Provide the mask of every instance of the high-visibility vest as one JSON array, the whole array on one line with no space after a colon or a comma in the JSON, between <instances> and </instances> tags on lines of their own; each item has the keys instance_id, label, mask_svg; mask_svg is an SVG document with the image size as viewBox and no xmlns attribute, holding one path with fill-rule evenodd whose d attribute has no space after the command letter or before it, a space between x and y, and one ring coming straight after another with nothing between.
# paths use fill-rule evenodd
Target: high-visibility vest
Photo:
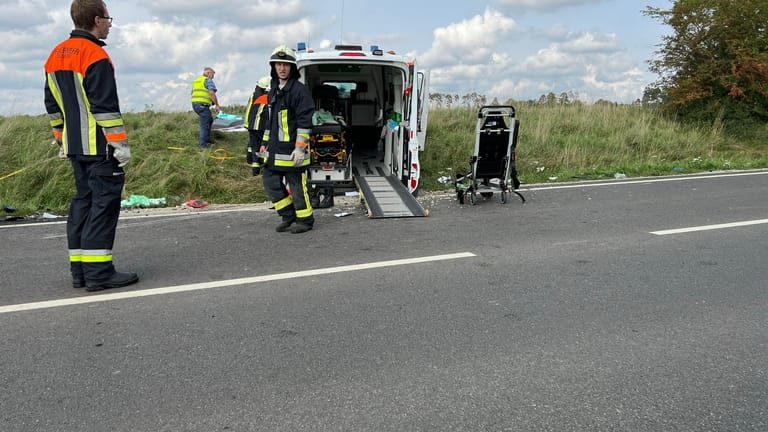
<instances>
[{"instance_id":1,"label":"high-visibility vest","mask_svg":"<svg viewBox=\"0 0 768 432\"><path fill-rule=\"evenodd\" d=\"M194 80L191 93L191 103L203 103L212 104L212 100L210 96L209 90L205 86L205 82L208 77L203 75Z\"/></svg>"}]
</instances>

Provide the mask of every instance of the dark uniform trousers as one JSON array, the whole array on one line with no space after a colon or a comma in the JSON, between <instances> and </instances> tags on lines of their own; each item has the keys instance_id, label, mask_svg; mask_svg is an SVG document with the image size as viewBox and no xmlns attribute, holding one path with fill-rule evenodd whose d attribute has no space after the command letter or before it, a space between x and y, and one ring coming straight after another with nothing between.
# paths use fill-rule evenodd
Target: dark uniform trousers
<instances>
[{"instance_id":1,"label":"dark uniform trousers","mask_svg":"<svg viewBox=\"0 0 768 432\"><path fill-rule=\"evenodd\" d=\"M265 191L273 204L277 213L281 216L283 221L295 221L309 226L313 226L314 220L308 194L306 182L306 170L292 170L288 171L276 170L271 166L265 166L262 173ZM289 194L285 184L286 182L291 192Z\"/></svg>"},{"instance_id":2,"label":"dark uniform trousers","mask_svg":"<svg viewBox=\"0 0 768 432\"><path fill-rule=\"evenodd\" d=\"M76 193L70 205L67 223L68 247L70 251L70 261L73 278L84 278L89 281L102 281L112 276L115 272L112 260L112 252L121 203L121 195L125 181L125 173L114 158L106 158L102 156L72 156L71 160L76 188Z\"/></svg>"}]
</instances>

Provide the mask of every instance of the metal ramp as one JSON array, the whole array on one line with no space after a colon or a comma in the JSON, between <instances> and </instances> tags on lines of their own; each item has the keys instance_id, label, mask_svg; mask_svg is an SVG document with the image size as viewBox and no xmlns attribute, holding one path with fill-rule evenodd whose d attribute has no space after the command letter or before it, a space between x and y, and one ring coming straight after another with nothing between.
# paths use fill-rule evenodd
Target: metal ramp
<instances>
[{"instance_id":1,"label":"metal ramp","mask_svg":"<svg viewBox=\"0 0 768 432\"><path fill-rule=\"evenodd\" d=\"M401 182L391 175L385 175L380 167L371 167L366 164L362 166L353 168L355 182L368 210L368 217L375 218L422 217L427 215L426 211Z\"/></svg>"}]
</instances>

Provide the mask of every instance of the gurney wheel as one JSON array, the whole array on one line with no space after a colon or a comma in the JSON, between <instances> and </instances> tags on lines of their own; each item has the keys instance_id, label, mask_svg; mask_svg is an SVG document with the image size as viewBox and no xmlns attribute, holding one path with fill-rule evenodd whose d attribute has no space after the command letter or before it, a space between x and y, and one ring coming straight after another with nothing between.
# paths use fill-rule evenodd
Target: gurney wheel
<instances>
[{"instance_id":1,"label":"gurney wheel","mask_svg":"<svg viewBox=\"0 0 768 432\"><path fill-rule=\"evenodd\" d=\"M502 191L501 192L501 202L502 204L506 204L507 202L507 198L508 194L506 190Z\"/></svg>"},{"instance_id":2,"label":"gurney wheel","mask_svg":"<svg viewBox=\"0 0 768 432\"><path fill-rule=\"evenodd\" d=\"M475 191L471 191L469 194L469 198L471 206L476 204L476 193Z\"/></svg>"}]
</instances>

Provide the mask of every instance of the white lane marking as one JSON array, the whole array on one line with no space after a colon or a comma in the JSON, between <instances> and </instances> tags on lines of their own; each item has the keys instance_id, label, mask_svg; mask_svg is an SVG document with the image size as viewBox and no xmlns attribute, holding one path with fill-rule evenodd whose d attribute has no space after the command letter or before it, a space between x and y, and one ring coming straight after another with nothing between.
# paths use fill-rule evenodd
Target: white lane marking
<instances>
[{"instance_id":1,"label":"white lane marking","mask_svg":"<svg viewBox=\"0 0 768 432\"><path fill-rule=\"evenodd\" d=\"M542 190L565 189L621 185L654 183L661 182L696 180L720 178L759 175L768 175L768 170L764 171L752 172L729 173L710 175L693 175L676 177L654 178L649 177L635 180L604 181L596 183L573 183L562 185L558 185L534 187L521 187L521 190L532 191Z\"/></svg>"},{"instance_id":2,"label":"white lane marking","mask_svg":"<svg viewBox=\"0 0 768 432\"><path fill-rule=\"evenodd\" d=\"M475 254L468 252L375 262L319 269L242 278L211 282L198 283L141 290L89 296L12 305L0 306L0 314L58 307L116 300L168 294L183 292L218 288L280 280L379 268L408 265L422 263L474 257Z\"/></svg>"},{"instance_id":3,"label":"white lane marking","mask_svg":"<svg viewBox=\"0 0 768 432\"><path fill-rule=\"evenodd\" d=\"M719 224L673 229L656 231L649 232L652 234L657 235L667 235L685 233L709 230L721 229L754 225L763 224L768 223L768 219L762 219L760 220L745 221Z\"/></svg>"}]
</instances>

